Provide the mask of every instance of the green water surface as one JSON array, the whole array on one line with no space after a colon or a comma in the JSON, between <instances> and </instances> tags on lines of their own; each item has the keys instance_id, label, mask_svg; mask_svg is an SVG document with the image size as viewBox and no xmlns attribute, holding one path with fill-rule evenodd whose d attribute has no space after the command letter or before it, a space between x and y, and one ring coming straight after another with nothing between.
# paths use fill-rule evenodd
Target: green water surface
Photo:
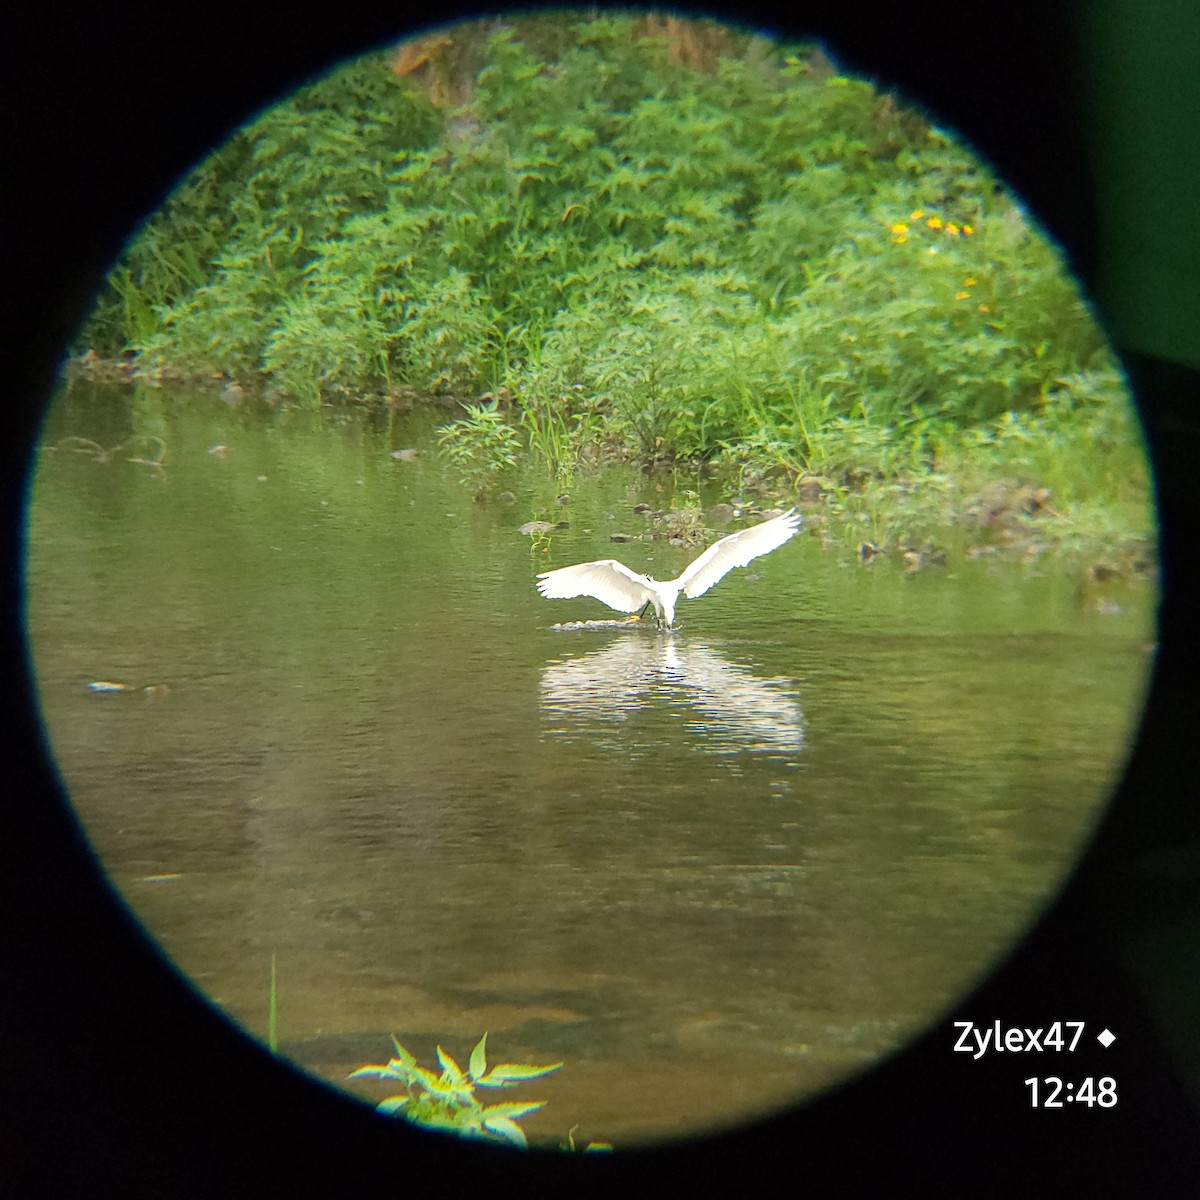
<instances>
[{"instance_id":1,"label":"green water surface","mask_svg":"<svg viewBox=\"0 0 1200 1200\"><path fill-rule=\"evenodd\" d=\"M514 502L475 503L432 453L432 428L454 414L339 415L233 409L213 398L76 385L51 410L37 466L28 519L28 625L48 737L71 798L105 869L152 936L208 997L255 1036L266 1037L271 955L277 957L280 1052L337 1085L358 1065L386 1060L391 1032L431 1066L437 1042L462 1061L485 1029L495 1061L566 1063L560 1072L521 1091L550 1103L523 1123L532 1138L631 1141L716 1128L803 1098L863 1069L936 1020L1011 949L1064 883L1119 776L1138 717L1153 641L1153 585L1113 582L1102 603L1055 565L981 560L908 574L886 560L864 568L803 535L680 608L681 629L554 626L616 617L593 600L544 602L533 589L536 571L610 555L661 578L674 576L697 551L655 540L613 545L609 534L647 531L633 504L669 505L673 482L615 468L563 485L534 472L510 480ZM543 551L517 529L531 518L569 521ZM151 433L167 448L161 468L126 460L144 454ZM70 438L129 448L101 459ZM424 451L414 462L388 456L409 445Z\"/></svg>"}]
</instances>

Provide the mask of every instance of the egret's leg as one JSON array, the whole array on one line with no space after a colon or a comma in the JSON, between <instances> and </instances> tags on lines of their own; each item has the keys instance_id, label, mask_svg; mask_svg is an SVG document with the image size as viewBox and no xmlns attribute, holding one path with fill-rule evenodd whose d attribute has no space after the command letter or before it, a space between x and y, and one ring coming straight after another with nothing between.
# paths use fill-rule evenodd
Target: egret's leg
<instances>
[{"instance_id":1,"label":"egret's leg","mask_svg":"<svg viewBox=\"0 0 1200 1200\"><path fill-rule=\"evenodd\" d=\"M650 605L650 601L638 612L629 614L625 619L626 622L631 623L639 623L642 619Z\"/></svg>"}]
</instances>

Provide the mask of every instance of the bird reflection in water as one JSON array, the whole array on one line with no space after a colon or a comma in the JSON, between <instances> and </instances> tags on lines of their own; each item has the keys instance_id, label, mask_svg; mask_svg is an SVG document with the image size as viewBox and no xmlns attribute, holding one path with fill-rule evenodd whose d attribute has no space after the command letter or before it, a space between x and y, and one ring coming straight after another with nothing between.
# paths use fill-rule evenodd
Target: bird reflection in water
<instances>
[{"instance_id":1,"label":"bird reflection in water","mask_svg":"<svg viewBox=\"0 0 1200 1200\"><path fill-rule=\"evenodd\" d=\"M667 637L648 638L637 635L619 638L601 649L577 657L561 659L546 666L541 680L542 712L567 726L563 731L624 722L635 711L665 702L684 707L690 714L685 727L702 735L697 746L715 754L744 750L794 755L804 746L804 722L794 680L782 677L760 678L743 665L733 663L708 646Z\"/></svg>"}]
</instances>

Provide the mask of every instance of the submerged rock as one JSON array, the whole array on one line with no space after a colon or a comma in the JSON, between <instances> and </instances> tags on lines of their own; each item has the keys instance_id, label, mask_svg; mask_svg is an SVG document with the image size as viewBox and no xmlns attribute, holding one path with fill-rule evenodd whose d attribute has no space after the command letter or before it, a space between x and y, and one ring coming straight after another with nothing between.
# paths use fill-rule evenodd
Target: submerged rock
<instances>
[{"instance_id":1,"label":"submerged rock","mask_svg":"<svg viewBox=\"0 0 1200 1200\"><path fill-rule=\"evenodd\" d=\"M821 502L827 490L821 480L813 475L804 475L799 480L797 486L797 495L801 503L808 504L815 504Z\"/></svg>"},{"instance_id":2,"label":"submerged rock","mask_svg":"<svg viewBox=\"0 0 1200 1200\"><path fill-rule=\"evenodd\" d=\"M1049 488L1031 484L1024 484L1009 478L990 481L981 488L978 494L969 500L963 512L963 523L976 525L984 528L1007 527L1024 517L1036 517L1044 512L1058 516L1048 505L1052 494Z\"/></svg>"},{"instance_id":3,"label":"submerged rock","mask_svg":"<svg viewBox=\"0 0 1200 1200\"><path fill-rule=\"evenodd\" d=\"M565 631L628 628L656 629L655 623L643 621L635 615L622 619L607 619L579 620L557 623L548 628L557 631Z\"/></svg>"}]
</instances>

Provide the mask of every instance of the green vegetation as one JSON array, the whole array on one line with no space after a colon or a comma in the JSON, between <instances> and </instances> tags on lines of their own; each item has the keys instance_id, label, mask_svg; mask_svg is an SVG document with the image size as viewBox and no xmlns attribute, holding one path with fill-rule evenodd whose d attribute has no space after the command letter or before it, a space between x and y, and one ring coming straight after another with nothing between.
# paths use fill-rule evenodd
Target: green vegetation
<instances>
[{"instance_id":1,"label":"green vegetation","mask_svg":"<svg viewBox=\"0 0 1200 1200\"><path fill-rule=\"evenodd\" d=\"M393 1037L396 1056L385 1065L366 1066L351 1073L350 1079L372 1077L403 1083L404 1094L389 1097L377 1105L379 1112L403 1116L417 1124L452 1131L459 1134L523 1146L527 1144L525 1134L516 1122L521 1117L540 1109L546 1102L504 1103L485 1106L475 1096L476 1088L509 1088L560 1069L561 1063L544 1066L501 1064L487 1070L485 1033L472 1050L466 1072L438 1045L437 1054L442 1070L440 1075L419 1066L414 1056Z\"/></svg>"},{"instance_id":2,"label":"green vegetation","mask_svg":"<svg viewBox=\"0 0 1200 1200\"><path fill-rule=\"evenodd\" d=\"M477 496L482 497L487 493L491 482L500 472L516 463L520 440L518 435L497 410L496 402L464 405L467 415L442 428L438 436L439 446L456 468L464 485L470 487Z\"/></svg>"},{"instance_id":3,"label":"green vegetation","mask_svg":"<svg viewBox=\"0 0 1200 1200\"><path fill-rule=\"evenodd\" d=\"M270 967L270 981L268 1003L268 1045L272 1053L278 1053L277 1002L277 985L276 956L272 952Z\"/></svg>"},{"instance_id":4,"label":"green vegetation","mask_svg":"<svg viewBox=\"0 0 1200 1200\"><path fill-rule=\"evenodd\" d=\"M710 463L736 491L782 492L812 481L853 540L861 531L882 548L901 548L959 519L975 492L1000 476L1051 489L1058 526L1046 540L1056 545L1131 544L1150 537L1149 481L1123 378L1061 258L989 172L924 119L866 83L844 77L812 46L784 47L702 22L647 27L648 17L522 17L454 29L428 52L442 70L432 101L380 53L307 88L255 120L201 167L131 243L82 339L99 356L131 352L142 375L234 378L248 388L269 385L298 404L440 393L464 400L493 394L443 431L442 444L467 486L482 497L525 449L562 479L584 462L615 456Z\"/></svg>"}]
</instances>

